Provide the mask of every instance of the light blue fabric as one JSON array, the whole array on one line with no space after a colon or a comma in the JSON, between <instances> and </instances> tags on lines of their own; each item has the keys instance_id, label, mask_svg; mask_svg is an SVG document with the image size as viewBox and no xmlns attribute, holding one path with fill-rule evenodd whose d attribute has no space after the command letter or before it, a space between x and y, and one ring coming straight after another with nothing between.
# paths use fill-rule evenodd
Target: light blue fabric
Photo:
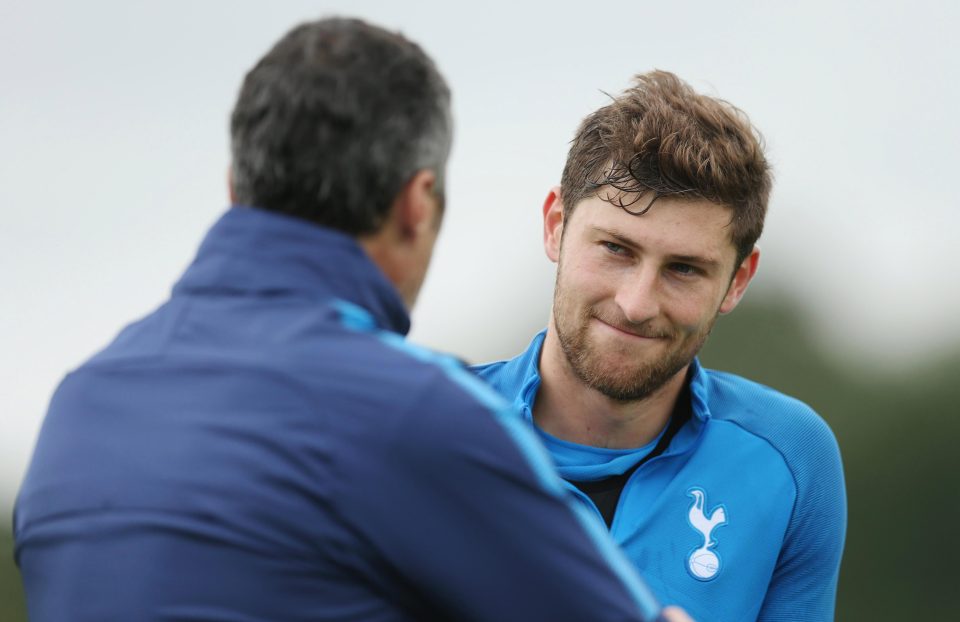
<instances>
[{"instance_id":1,"label":"light blue fabric","mask_svg":"<svg viewBox=\"0 0 960 622\"><path fill-rule=\"evenodd\" d=\"M598 448L562 440L544 431L538 426L534 426L537 434L544 446L552 456L559 474L565 479L579 482L594 481L622 474L635 466L653 451L666 429L662 430L651 442L639 448L619 449Z\"/></svg>"},{"instance_id":2,"label":"light blue fabric","mask_svg":"<svg viewBox=\"0 0 960 622\"><path fill-rule=\"evenodd\" d=\"M833 619L839 565L845 537L846 503L842 467L837 443L825 422L805 404L771 389L736 376L704 369L694 360L689 376L692 416L678 431L664 452L639 466L625 484L611 528L612 534L662 603L681 605L697 620L759 620L763 622L819 622ZM476 372L516 406L520 418L533 427L532 410L541 381L538 366L545 331L535 336L527 350L513 359L474 367ZM587 450L540 433L562 472L614 473L635 458L632 451ZM577 494L581 504L596 515L597 511L586 495Z\"/></svg>"}]
</instances>

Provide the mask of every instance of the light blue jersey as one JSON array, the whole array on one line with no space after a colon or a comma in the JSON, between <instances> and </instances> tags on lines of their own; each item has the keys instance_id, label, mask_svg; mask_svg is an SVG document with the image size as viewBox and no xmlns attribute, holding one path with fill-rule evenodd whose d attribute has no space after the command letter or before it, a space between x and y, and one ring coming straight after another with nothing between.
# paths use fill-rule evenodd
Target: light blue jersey
<instances>
[{"instance_id":1,"label":"light blue jersey","mask_svg":"<svg viewBox=\"0 0 960 622\"><path fill-rule=\"evenodd\" d=\"M675 435L664 452L641 464L625 483L610 530L662 602L683 606L698 621L820 621L833 619L837 579L845 535L846 503L842 468L837 442L825 422L805 404L771 389L733 375L704 369L695 360L689 373L692 416ZM540 383L538 363L545 332L539 333L524 353L513 359L475 367L475 371L517 406L523 417L532 425L532 408ZM591 450L581 447L574 466L569 464L574 447L563 441L546 443L566 478L568 469L586 470ZM629 460L597 451L596 475L615 463ZM576 496L602 519L590 499L570 484Z\"/></svg>"}]
</instances>

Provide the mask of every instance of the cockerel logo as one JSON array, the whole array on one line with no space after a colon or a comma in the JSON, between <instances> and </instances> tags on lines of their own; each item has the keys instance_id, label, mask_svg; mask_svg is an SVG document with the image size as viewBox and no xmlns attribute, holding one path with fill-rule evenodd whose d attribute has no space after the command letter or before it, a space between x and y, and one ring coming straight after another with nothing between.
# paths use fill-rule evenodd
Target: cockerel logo
<instances>
[{"instance_id":1,"label":"cockerel logo","mask_svg":"<svg viewBox=\"0 0 960 622\"><path fill-rule=\"evenodd\" d=\"M696 530L703 538L702 545L692 551L687 560L687 568L691 575L698 580L705 581L711 580L717 576L721 567L721 559L713 549L717 546L717 542L712 537L713 531L718 527L727 523L726 511L723 505L715 507L708 515L705 513L706 495L705 491L697 486L687 490L687 495L693 498L693 503L689 509L688 520L692 528Z\"/></svg>"}]
</instances>

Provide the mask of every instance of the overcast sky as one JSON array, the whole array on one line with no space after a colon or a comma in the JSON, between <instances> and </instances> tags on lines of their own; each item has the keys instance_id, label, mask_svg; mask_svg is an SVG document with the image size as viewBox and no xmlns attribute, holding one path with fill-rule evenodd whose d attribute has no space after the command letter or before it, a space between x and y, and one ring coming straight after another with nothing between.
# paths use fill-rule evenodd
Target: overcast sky
<instances>
[{"instance_id":1,"label":"overcast sky","mask_svg":"<svg viewBox=\"0 0 960 622\"><path fill-rule=\"evenodd\" d=\"M960 94L959 10L956 2L511 2L293 2L185 1L34 2L3 0L0 8L0 250L3 284L0 312L0 507L11 505L51 392L62 375L108 341L121 326L162 301L208 227L226 207L227 118L242 76L276 39L299 21L330 14L357 15L409 35L433 56L452 86L457 130L449 175L448 218L414 321L413 339L476 360L510 355L546 320L554 270L542 253L539 212L546 191L558 181L568 142L580 119L627 85L631 74L656 68L673 71L702 91L725 98L746 111L765 136L777 180L764 238L761 270L749 295L785 289L816 316L822 338L847 352L879 361L905 360L958 345L960 300L957 190Z\"/></svg>"}]
</instances>

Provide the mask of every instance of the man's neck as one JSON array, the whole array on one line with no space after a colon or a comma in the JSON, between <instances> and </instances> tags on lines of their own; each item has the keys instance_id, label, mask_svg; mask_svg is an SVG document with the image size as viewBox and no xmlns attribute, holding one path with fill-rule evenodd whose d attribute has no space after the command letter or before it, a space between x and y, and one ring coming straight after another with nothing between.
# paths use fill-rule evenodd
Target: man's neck
<instances>
[{"instance_id":1,"label":"man's neck","mask_svg":"<svg viewBox=\"0 0 960 622\"><path fill-rule=\"evenodd\" d=\"M533 408L533 416L538 427L549 434L563 440L589 446L616 449L641 447L652 441L668 423L686 379L687 367L680 371L659 389L642 400L627 402L614 400L583 384L572 370L558 342L555 329L551 326L545 338L539 364L541 383Z\"/></svg>"}]
</instances>

